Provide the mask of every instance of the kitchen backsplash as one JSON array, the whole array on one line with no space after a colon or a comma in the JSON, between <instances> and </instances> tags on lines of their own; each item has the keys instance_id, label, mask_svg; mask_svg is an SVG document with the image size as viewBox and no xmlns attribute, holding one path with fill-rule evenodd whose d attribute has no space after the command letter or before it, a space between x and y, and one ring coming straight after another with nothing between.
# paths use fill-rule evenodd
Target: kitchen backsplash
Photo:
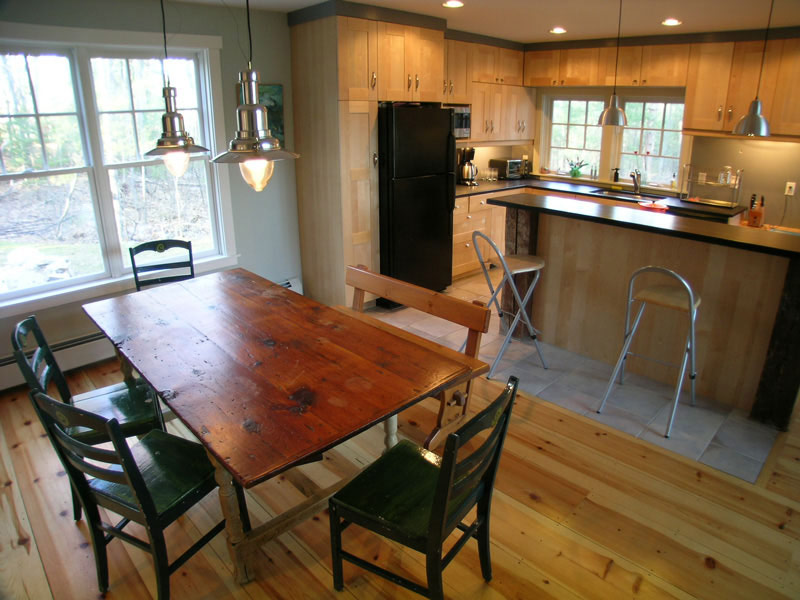
<instances>
[{"instance_id":1,"label":"kitchen backsplash","mask_svg":"<svg viewBox=\"0 0 800 600\"><path fill-rule=\"evenodd\" d=\"M800 184L800 144L795 143L755 140L728 139L696 136L693 143L691 162L695 170L718 170L726 165L743 170L740 204L747 205L752 194L765 197L765 223L800 228L800 192L785 200L784 191L786 182L790 181Z\"/></svg>"}]
</instances>

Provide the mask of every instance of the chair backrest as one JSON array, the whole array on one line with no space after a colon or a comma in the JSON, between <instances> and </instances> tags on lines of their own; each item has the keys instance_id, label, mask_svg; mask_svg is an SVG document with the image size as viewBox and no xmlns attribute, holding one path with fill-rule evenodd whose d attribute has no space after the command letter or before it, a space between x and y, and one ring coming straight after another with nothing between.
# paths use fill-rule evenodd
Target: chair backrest
<instances>
[{"instance_id":1,"label":"chair backrest","mask_svg":"<svg viewBox=\"0 0 800 600\"><path fill-rule=\"evenodd\" d=\"M481 334L488 332L490 317L490 310L480 301L469 302L402 281L394 278L369 271L364 265L348 266L346 270L346 283L354 288L352 309L363 312L365 293L367 292L375 295L444 319L468 328L468 337L464 354L477 358L480 347Z\"/></svg>"},{"instance_id":2,"label":"chair backrest","mask_svg":"<svg viewBox=\"0 0 800 600\"><path fill-rule=\"evenodd\" d=\"M675 280L686 293L686 304L676 304L675 299L669 296L660 299L657 293L647 300L652 302L673 308L678 308L694 314L699 302L691 285L687 280L676 272L665 267L649 265L635 270L631 276L628 287L628 297L629 303L634 297L637 278L647 273L656 273Z\"/></svg>"},{"instance_id":3,"label":"chair backrest","mask_svg":"<svg viewBox=\"0 0 800 600\"><path fill-rule=\"evenodd\" d=\"M31 392L35 409L61 462L88 515L96 516L96 505L103 506L122 516L138 523L144 523L157 517L155 505L116 419L108 419L54 399L41 391ZM83 433L91 431L93 437L104 436L111 440L112 448L89 445L74 438L67 432L78 428ZM104 493L95 493L97 488L104 488Z\"/></svg>"},{"instance_id":4,"label":"chair backrest","mask_svg":"<svg viewBox=\"0 0 800 600\"><path fill-rule=\"evenodd\" d=\"M429 523L429 544L441 544L477 502L490 503L492 491L501 453L518 387L518 379L512 376L499 396L489 405L456 431L448 435L441 461L439 476ZM488 430L477 449L464 448L475 436Z\"/></svg>"},{"instance_id":5,"label":"chair backrest","mask_svg":"<svg viewBox=\"0 0 800 600\"><path fill-rule=\"evenodd\" d=\"M63 373L59 367L51 350L39 326L35 316L30 316L17 324L11 336L11 340L14 356L20 369L31 392L39 391L46 392L51 382L55 385L60 397L63 402L72 403L72 396ZM34 343L31 343L31 335Z\"/></svg>"},{"instance_id":6,"label":"chair backrest","mask_svg":"<svg viewBox=\"0 0 800 600\"><path fill-rule=\"evenodd\" d=\"M191 241L171 239L166 239L142 243L129 249L132 268L137 291L147 286L184 280L194 278L194 267ZM188 253L188 257L182 260L174 260L154 262L146 261L142 265L142 259L148 256L137 258L141 252L149 252L160 254L174 248L179 248L184 250ZM139 277L144 273L157 273L156 277Z\"/></svg>"}]
</instances>

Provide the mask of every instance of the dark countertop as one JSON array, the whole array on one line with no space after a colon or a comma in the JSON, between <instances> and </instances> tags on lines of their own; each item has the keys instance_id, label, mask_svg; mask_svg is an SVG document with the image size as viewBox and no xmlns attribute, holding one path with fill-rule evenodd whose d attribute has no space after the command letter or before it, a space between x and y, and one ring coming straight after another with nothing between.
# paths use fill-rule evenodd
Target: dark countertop
<instances>
[{"instance_id":1,"label":"dark countertop","mask_svg":"<svg viewBox=\"0 0 800 600\"><path fill-rule=\"evenodd\" d=\"M593 184L574 183L567 181L554 181L528 178L526 179L489 181L479 181L477 186L456 185L456 197L461 197L507 190L528 188L548 190L611 200L615 199L593 193L603 185ZM724 208L683 201L674 197L664 196L664 202L668 207L667 213L695 218L716 220L722 222L746 210L742 205L732 208ZM619 202L633 206L640 210L635 200L619 200Z\"/></svg>"},{"instance_id":2,"label":"dark countertop","mask_svg":"<svg viewBox=\"0 0 800 600\"><path fill-rule=\"evenodd\" d=\"M627 202L609 203L605 197L601 202L594 202L589 198L579 200L561 197L521 193L488 199L489 204L535 210L545 213L629 228L740 248L748 250L790 257L800 256L800 236L792 234L721 223L641 209L637 205ZM491 189L485 192L528 187L524 185ZM461 196L482 192L475 191Z\"/></svg>"}]
</instances>

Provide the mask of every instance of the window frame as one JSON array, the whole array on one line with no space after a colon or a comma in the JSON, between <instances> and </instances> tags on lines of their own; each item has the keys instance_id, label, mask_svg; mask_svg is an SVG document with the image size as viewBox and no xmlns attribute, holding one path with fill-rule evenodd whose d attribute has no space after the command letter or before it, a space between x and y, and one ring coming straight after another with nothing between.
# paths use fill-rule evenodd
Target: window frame
<instances>
[{"instance_id":1,"label":"window frame","mask_svg":"<svg viewBox=\"0 0 800 600\"><path fill-rule=\"evenodd\" d=\"M104 164L99 153L101 148L89 61L91 55L107 57L141 58L163 58L163 39L160 33L116 31L19 24L3 28L3 32L14 32L0 37L0 50L14 52L59 52L70 56L79 120L82 130L86 166L1 176L7 180L84 171L88 174L105 268L104 273L72 279L66 286L30 288L17 294L11 293L0 302L0 318L89 299L131 289L133 285L132 275L122 256L113 208L108 170L122 167L128 163ZM170 57L194 56L198 57L197 80L198 107L202 113L207 106L211 114L203 114L200 120L206 144L214 156L214 148L226 146L220 52L223 43L219 36L176 34L169 37ZM208 181L211 228L216 250L195 255L196 272L200 273L236 265L238 261L233 230L233 217L229 176L226 169L213 168L209 157L193 159L204 160ZM152 162L148 159L131 163L135 166ZM113 231L112 239L106 234Z\"/></svg>"}]
</instances>

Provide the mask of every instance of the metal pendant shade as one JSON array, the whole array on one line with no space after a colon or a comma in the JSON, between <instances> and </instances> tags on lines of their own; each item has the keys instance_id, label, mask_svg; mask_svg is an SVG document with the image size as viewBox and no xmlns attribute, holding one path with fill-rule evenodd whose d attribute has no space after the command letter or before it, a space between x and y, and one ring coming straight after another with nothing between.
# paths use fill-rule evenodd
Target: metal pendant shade
<instances>
[{"instance_id":1,"label":"metal pendant shade","mask_svg":"<svg viewBox=\"0 0 800 600\"><path fill-rule=\"evenodd\" d=\"M266 187L274 171L274 161L299 158L299 154L283 150L278 139L273 137L268 127L268 114L266 106L258 102L259 73L251 68L252 54L252 37L250 33L249 0L246 4L248 27L248 33L250 37L250 59L247 70L239 73L239 81L242 92L242 102L237 106L236 113L238 129L229 143L227 152L222 153L215 157L212 162L219 163L238 163L243 178L255 191L260 192Z\"/></svg>"},{"instance_id":2,"label":"metal pendant shade","mask_svg":"<svg viewBox=\"0 0 800 600\"><path fill-rule=\"evenodd\" d=\"M755 99L751 103L748 112L735 124L732 134L749 136L768 137L770 133L769 123L762 113L762 105L759 99L760 85L763 74L768 35L774 4L774 0L772 0L765 33L762 53L761 66Z\"/></svg>"},{"instance_id":3,"label":"metal pendant shade","mask_svg":"<svg viewBox=\"0 0 800 600\"><path fill-rule=\"evenodd\" d=\"M619 50L621 30L622 0L620 0L619 5L618 30L616 45L616 54L613 92L610 98L608 107L602 112L598 121L598 125L605 126L627 126L627 119L623 110L619 105L619 99L616 93L616 86L619 57Z\"/></svg>"},{"instance_id":4,"label":"metal pendant shade","mask_svg":"<svg viewBox=\"0 0 800 600\"><path fill-rule=\"evenodd\" d=\"M183 176L188 167L190 154L209 152L207 148L195 144L193 138L185 131L183 117L176 109L176 90L166 81L162 91L165 103L165 112L162 116L162 136L157 140L155 148L145 153L145 156L159 156L163 158L166 167L171 174L177 177ZM166 24L163 0L161 0L162 24L165 60L168 59L166 37Z\"/></svg>"}]
</instances>

